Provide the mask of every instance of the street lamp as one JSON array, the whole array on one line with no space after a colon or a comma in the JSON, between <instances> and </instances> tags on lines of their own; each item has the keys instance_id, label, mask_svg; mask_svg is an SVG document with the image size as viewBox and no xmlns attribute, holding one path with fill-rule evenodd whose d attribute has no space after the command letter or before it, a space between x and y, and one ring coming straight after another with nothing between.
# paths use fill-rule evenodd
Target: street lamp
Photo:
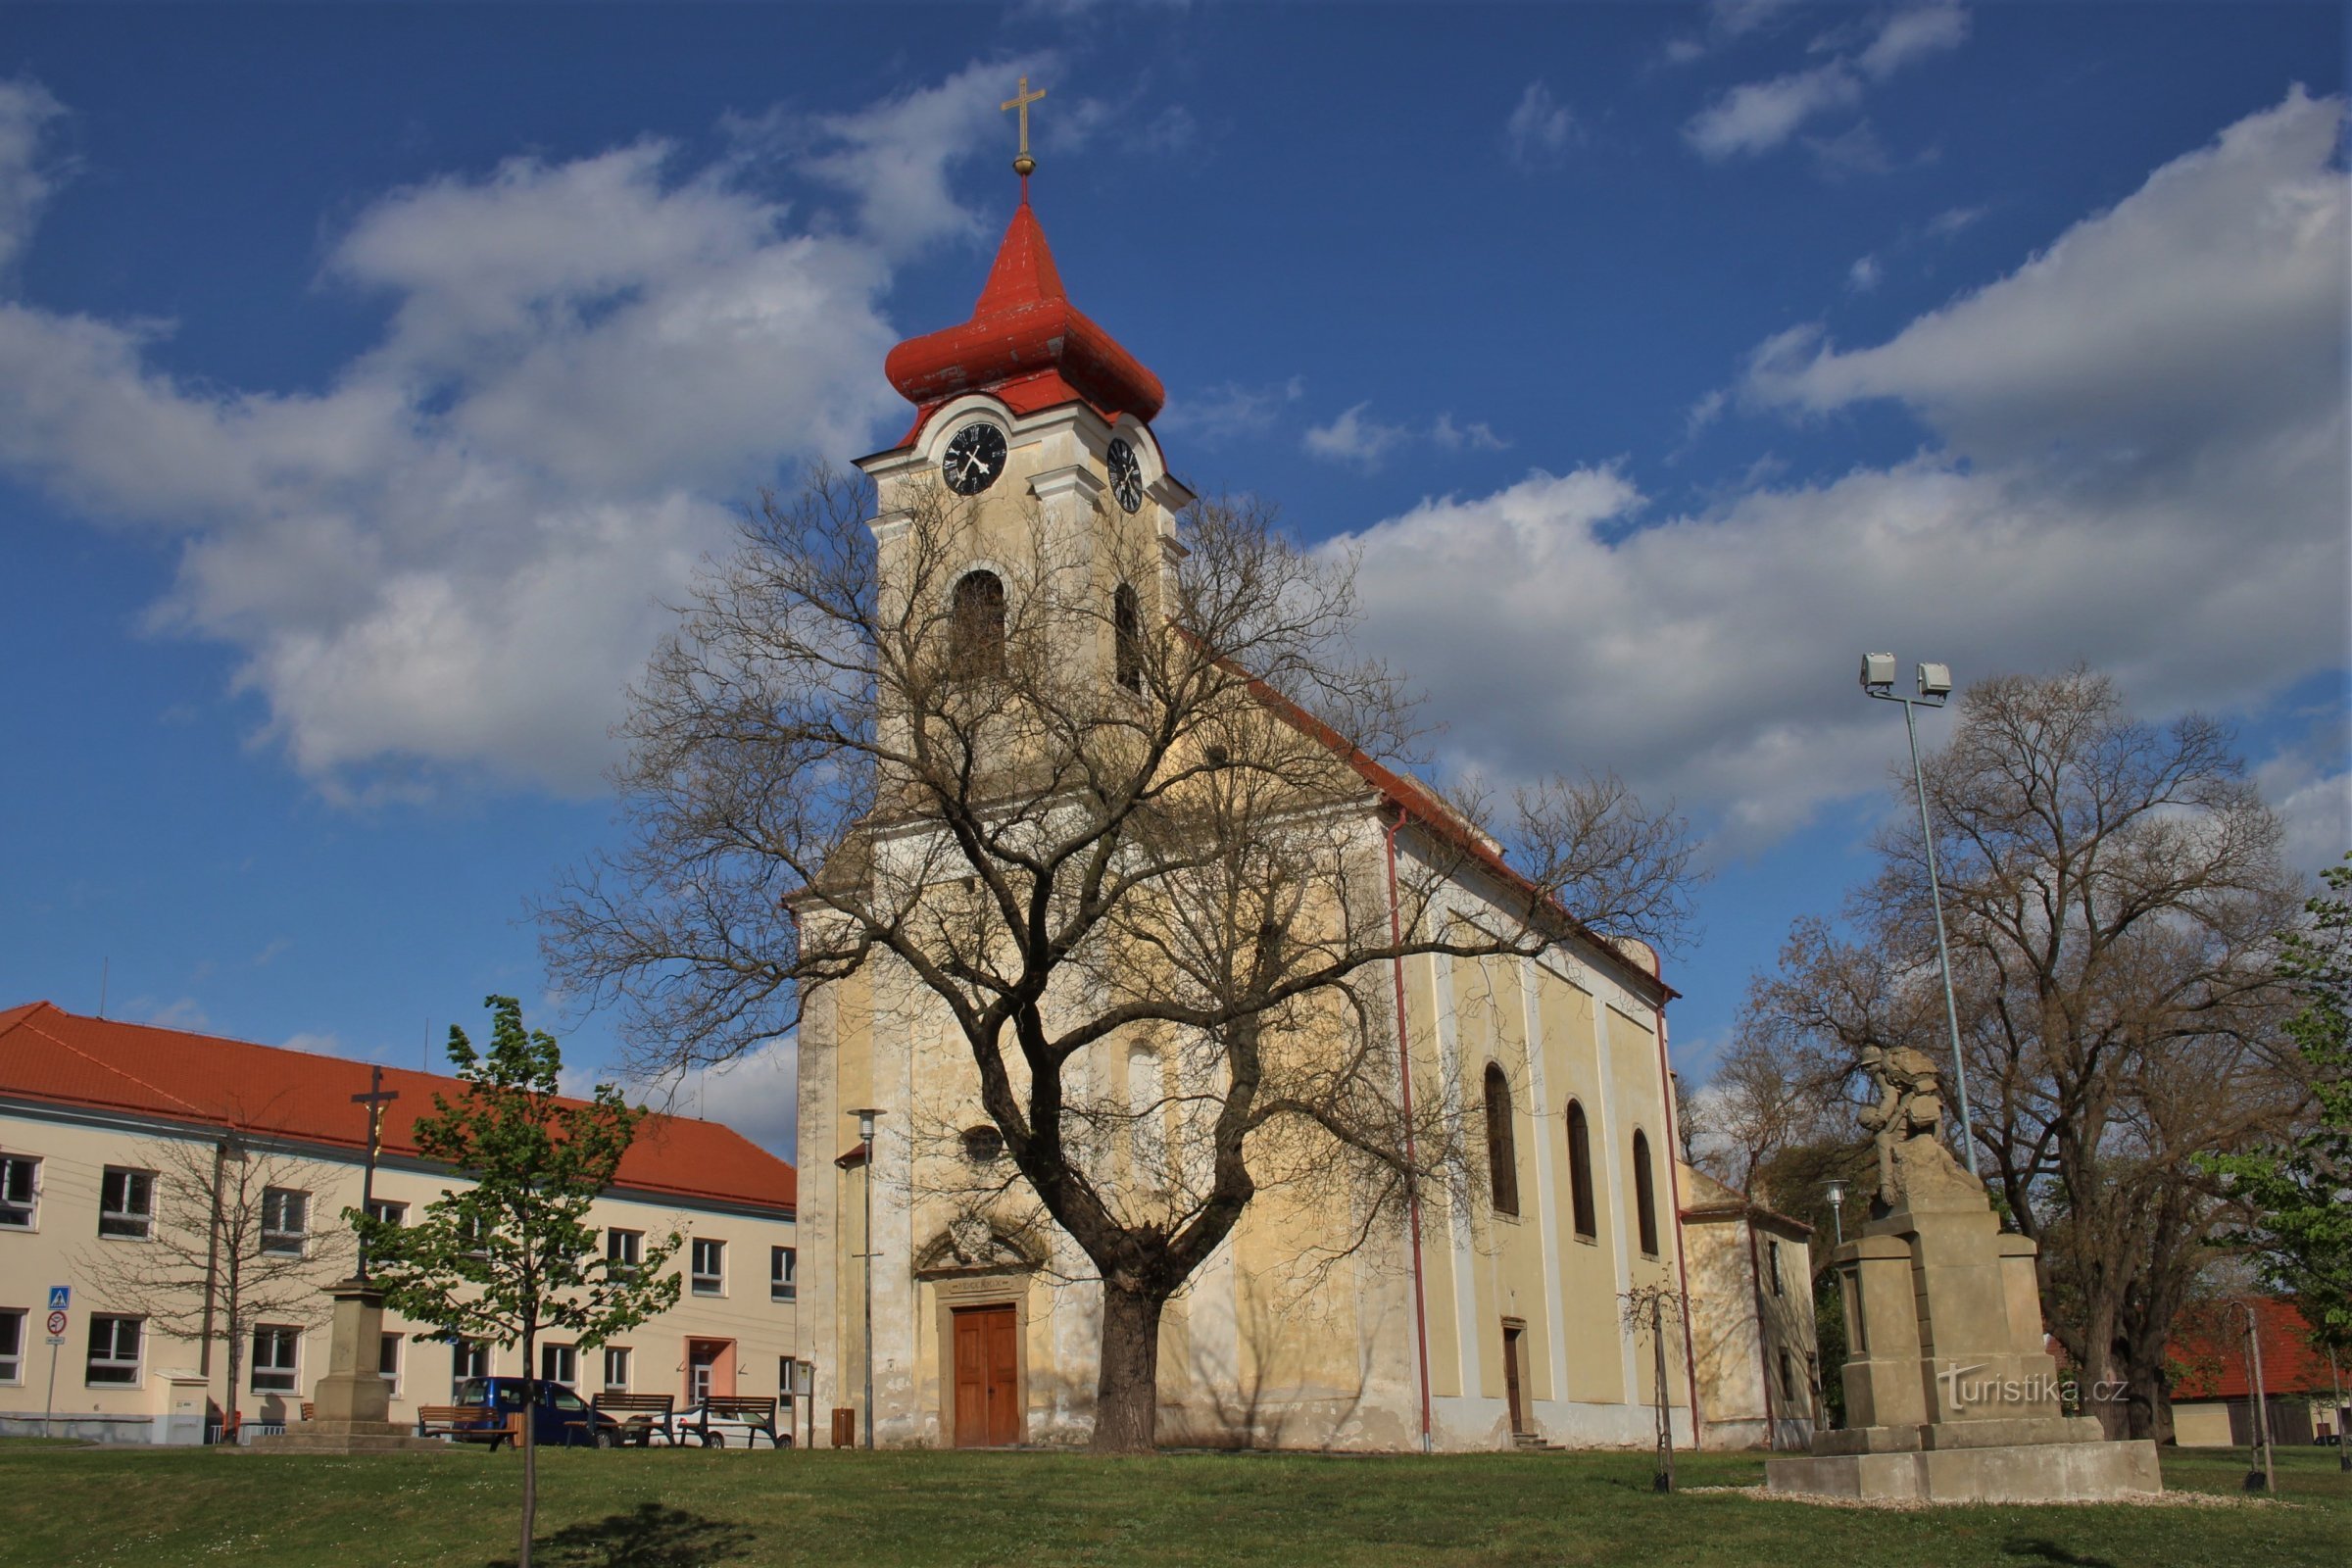
<instances>
[{"instance_id":1,"label":"street lamp","mask_svg":"<svg viewBox=\"0 0 2352 1568\"><path fill-rule=\"evenodd\" d=\"M1919 705L1940 710L1953 689L1948 664L1923 662L1917 665L1918 696L1905 696L1895 692L1896 661L1891 653L1873 653L1863 656L1859 680L1867 697L1902 704L1918 798L1951 1046L1955 1099L1961 1125L1961 1144L1970 1175L1981 1180L1975 1144L1945 930L1942 915L1933 829L1924 786L1913 710Z\"/></svg>"},{"instance_id":2,"label":"street lamp","mask_svg":"<svg viewBox=\"0 0 2352 1568\"><path fill-rule=\"evenodd\" d=\"M2235 1303L2245 1315L2253 1397L2254 1440L2250 1446L2250 1463L2260 1467L2250 1469L2244 1483L2244 1490L2276 1492L2275 1470L2258 1325L2253 1302L2242 1298Z\"/></svg>"},{"instance_id":3,"label":"street lamp","mask_svg":"<svg viewBox=\"0 0 2352 1568\"><path fill-rule=\"evenodd\" d=\"M1825 1183L1827 1200L1832 1206L1838 1244L1842 1246L1842 1204L1845 1194L1845 1183L1840 1179L1834 1178Z\"/></svg>"},{"instance_id":4,"label":"street lamp","mask_svg":"<svg viewBox=\"0 0 2352 1568\"><path fill-rule=\"evenodd\" d=\"M875 1149L874 1140L876 1119L885 1112L875 1107L860 1107L850 1112L858 1117L863 1152L864 1217L862 1235L864 1273L864 1446L870 1450L874 1446L873 1299L873 1262L875 1250L872 1235L872 1200Z\"/></svg>"}]
</instances>

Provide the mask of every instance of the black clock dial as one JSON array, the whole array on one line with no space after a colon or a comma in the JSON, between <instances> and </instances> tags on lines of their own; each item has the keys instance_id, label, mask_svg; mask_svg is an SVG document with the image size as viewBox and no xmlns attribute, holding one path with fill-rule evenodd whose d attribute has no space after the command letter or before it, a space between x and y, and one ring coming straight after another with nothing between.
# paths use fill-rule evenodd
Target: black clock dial
<instances>
[{"instance_id":1,"label":"black clock dial","mask_svg":"<svg viewBox=\"0 0 2352 1568\"><path fill-rule=\"evenodd\" d=\"M976 422L958 431L950 442L943 460L943 475L950 488L959 495L973 495L989 487L1004 468L1007 449L1004 433L992 423Z\"/></svg>"},{"instance_id":2,"label":"black clock dial","mask_svg":"<svg viewBox=\"0 0 2352 1568\"><path fill-rule=\"evenodd\" d=\"M1143 483L1140 463L1132 447L1122 439L1112 439L1107 449L1108 473L1113 494L1122 509L1131 514L1139 510L1143 497Z\"/></svg>"}]
</instances>

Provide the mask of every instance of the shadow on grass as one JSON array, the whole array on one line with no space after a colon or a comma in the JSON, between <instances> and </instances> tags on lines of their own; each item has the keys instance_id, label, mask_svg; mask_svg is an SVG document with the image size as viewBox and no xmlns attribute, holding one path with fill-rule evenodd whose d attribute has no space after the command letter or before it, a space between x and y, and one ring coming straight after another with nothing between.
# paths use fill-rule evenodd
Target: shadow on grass
<instances>
[{"instance_id":1,"label":"shadow on grass","mask_svg":"<svg viewBox=\"0 0 2352 1568\"><path fill-rule=\"evenodd\" d=\"M741 1525L648 1501L628 1512L570 1526L534 1543L534 1563L545 1568L700 1568L732 1560L755 1540L754 1533ZM498 1559L490 1568L514 1568L514 1558Z\"/></svg>"},{"instance_id":2,"label":"shadow on grass","mask_svg":"<svg viewBox=\"0 0 2352 1568\"><path fill-rule=\"evenodd\" d=\"M2005 1556L2061 1565L2067 1568L2117 1568L2109 1558L2080 1554L2046 1539L2012 1540L2004 1544L2003 1551Z\"/></svg>"}]
</instances>

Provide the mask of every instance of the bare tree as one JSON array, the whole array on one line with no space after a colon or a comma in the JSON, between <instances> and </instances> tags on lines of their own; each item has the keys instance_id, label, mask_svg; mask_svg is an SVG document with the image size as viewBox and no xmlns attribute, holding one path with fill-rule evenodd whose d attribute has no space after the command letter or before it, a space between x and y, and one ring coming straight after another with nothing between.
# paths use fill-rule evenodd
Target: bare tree
<instances>
[{"instance_id":1,"label":"bare tree","mask_svg":"<svg viewBox=\"0 0 2352 1568\"><path fill-rule=\"evenodd\" d=\"M1575 940L1594 961L1640 967L1611 938L1673 944L1688 918L1689 849L1680 819L1647 811L1615 779L1551 780L1513 799L1514 869L1479 797L1438 795L1376 761L1413 756L1418 718L1394 672L1352 652L1351 564L1298 551L1247 501L1193 508L1175 549L1110 525L1057 531L1034 512L1010 529L932 485L892 493L884 517L864 484L821 475L794 502L765 498L634 694L621 788L635 842L577 878L547 912L552 962L572 985L628 1003L633 1038L662 1065L728 1058L790 1025L826 985L864 972L892 1004L948 1020L968 1048L979 1095L1022 1190L1082 1251L1101 1281L1103 1322L1094 1446L1127 1451L1153 1444L1159 1317L1165 1304L1270 1186L1327 1191L1350 1220L1342 1250L1395 1216L1412 1185L1459 1176L1459 1139L1430 1099L1410 1125L1399 1106L1390 965L1411 955L1520 955ZM1157 1063L1143 1091L1088 1064L1110 1049ZM968 592L984 539L1004 574Z\"/></svg>"},{"instance_id":2,"label":"bare tree","mask_svg":"<svg viewBox=\"0 0 2352 1568\"><path fill-rule=\"evenodd\" d=\"M2080 668L2053 678L2001 677L1968 690L1952 741L1926 768L1978 1143L1996 1192L2020 1230L2040 1242L2046 1316L2085 1383L2122 1379L2129 1395L2098 1411L2116 1436L2164 1436L2169 1427L2164 1349L2225 1216L2218 1185L2195 1156L2245 1148L2286 1124L2308 1097L2285 1038L2272 966L2277 934L2293 922L2301 889L2278 858L2278 823L2247 782L2225 730L2193 715L2162 730L2131 719L2110 680ZM1881 843L1885 870L1850 903L1860 939L1849 943L1819 921L1799 922L1776 974L1758 979L1747 1009L1758 1027L1806 1043L1828 1068L1853 1063L1864 1045L1903 1045L1947 1057L1921 832L1901 815Z\"/></svg>"},{"instance_id":3,"label":"bare tree","mask_svg":"<svg viewBox=\"0 0 2352 1568\"><path fill-rule=\"evenodd\" d=\"M352 1236L342 1230L315 1231L316 1196L340 1180L337 1167L294 1156L233 1129L208 1139L157 1139L144 1147L144 1162L153 1175L153 1209L146 1236L109 1240L83 1249L77 1264L93 1283L93 1296L111 1306L144 1315L154 1332L199 1345L200 1370L209 1374L215 1341L225 1346L227 1381L225 1418L234 1427L247 1348L257 1327L267 1322L301 1328L323 1320L329 1307L322 1287L349 1270L354 1254Z\"/></svg>"},{"instance_id":4,"label":"bare tree","mask_svg":"<svg viewBox=\"0 0 2352 1568\"><path fill-rule=\"evenodd\" d=\"M1764 1193L1764 1174L1787 1152L1836 1139L1850 1120L1841 1100L1843 1064L1828 1070L1802 1038L1771 1027L1744 1029L1721 1058L1709 1082L1687 1101L1681 1123L1688 1127L1690 1162L1730 1187L1758 1200L1786 1204L1788 1197Z\"/></svg>"}]
</instances>

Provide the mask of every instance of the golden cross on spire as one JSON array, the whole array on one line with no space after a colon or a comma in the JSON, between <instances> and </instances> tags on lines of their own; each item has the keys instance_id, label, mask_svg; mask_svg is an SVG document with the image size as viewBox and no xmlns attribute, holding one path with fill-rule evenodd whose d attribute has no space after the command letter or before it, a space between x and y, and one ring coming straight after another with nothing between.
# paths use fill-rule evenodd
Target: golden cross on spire
<instances>
[{"instance_id":1,"label":"golden cross on spire","mask_svg":"<svg viewBox=\"0 0 2352 1568\"><path fill-rule=\"evenodd\" d=\"M1001 106L1002 111L1009 112L1017 109L1019 124L1019 151L1013 165L1015 172L1025 179L1035 169L1035 161L1029 152L1029 105L1043 99L1047 94L1045 90L1030 91L1025 74L1019 77L1019 90L1014 98L1004 101Z\"/></svg>"}]
</instances>

